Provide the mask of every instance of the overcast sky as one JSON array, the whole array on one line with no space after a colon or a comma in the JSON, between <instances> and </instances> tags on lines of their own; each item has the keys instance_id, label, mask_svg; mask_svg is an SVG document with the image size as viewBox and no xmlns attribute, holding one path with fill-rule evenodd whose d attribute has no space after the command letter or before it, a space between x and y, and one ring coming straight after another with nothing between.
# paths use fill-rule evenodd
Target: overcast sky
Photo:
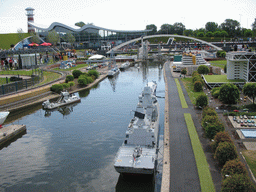
<instances>
[{"instance_id":1,"label":"overcast sky","mask_svg":"<svg viewBox=\"0 0 256 192\"><path fill-rule=\"evenodd\" d=\"M256 0L217 0L213 1L197 0L159 0L155 1L149 0L129 0L125 1L121 0L76 0L72 1L68 0L0 0L0 33L16 33L20 27L25 32L27 32L27 18L25 9L28 7L34 8L34 23L39 24L48 28L52 22L59 22L73 27L76 22L82 21L85 23L92 23L97 26L110 29L123 30L144 30L148 24L155 24L158 31L162 24L173 24L177 22L183 23L187 29L198 29L204 27L207 22L215 22L219 24L223 23L227 19L231 19L239 21L242 27L251 29L251 24L255 21L256 15Z\"/></svg>"}]
</instances>

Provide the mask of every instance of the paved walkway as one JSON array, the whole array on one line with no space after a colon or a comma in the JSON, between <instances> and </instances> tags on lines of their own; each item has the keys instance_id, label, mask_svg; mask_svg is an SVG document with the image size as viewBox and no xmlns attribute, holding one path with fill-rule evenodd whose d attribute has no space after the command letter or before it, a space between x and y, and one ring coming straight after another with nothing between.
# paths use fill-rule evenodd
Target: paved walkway
<instances>
[{"instance_id":1,"label":"paved walkway","mask_svg":"<svg viewBox=\"0 0 256 192\"><path fill-rule=\"evenodd\" d=\"M178 92L175 81L171 74L170 65L166 63L165 68L166 78L168 89L169 119L170 149L170 191L188 191L192 192L193 191L197 192L201 191L200 182L199 180L197 168L193 151L188 131L186 123L184 117L184 113L188 113L191 111L187 108L182 108Z\"/></svg>"}]
</instances>

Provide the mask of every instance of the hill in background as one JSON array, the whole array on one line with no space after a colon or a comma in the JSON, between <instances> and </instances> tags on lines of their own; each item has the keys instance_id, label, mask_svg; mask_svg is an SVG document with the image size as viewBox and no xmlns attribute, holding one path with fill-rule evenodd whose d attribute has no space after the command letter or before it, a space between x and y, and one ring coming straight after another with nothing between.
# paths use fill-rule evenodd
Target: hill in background
<instances>
[{"instance_id":1,"label":"hill in background","mask_svg":"<svg viewBox=\"0 0 256 192\"><path fill-rule=\"evenodd\" d=\"M17 33L11 33L9 34L0 34L0 49L10 49L10 46L13 44L14 45L20 41L19 36L19 34ZM24 37L25 38L31 35L28 33L23 33Z\"/></svg>"}]
</instances>

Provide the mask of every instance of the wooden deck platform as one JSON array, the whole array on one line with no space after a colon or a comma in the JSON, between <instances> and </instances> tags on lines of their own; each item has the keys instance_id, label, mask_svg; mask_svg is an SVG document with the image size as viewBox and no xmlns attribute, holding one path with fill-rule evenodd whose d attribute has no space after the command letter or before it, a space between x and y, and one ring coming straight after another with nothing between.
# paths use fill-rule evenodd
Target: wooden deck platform
<instances>
[{"instance_id":1,"label":"wooden deck platform","mask_svg":"<svg viewBox=\"0 0 256 192\"><path fill-rule=\"evenodd\" d=\"M26 131L26 125L9 125L11 126L4 127L0 129L0 146L1 146L8 141L12 139L22 133Z\"/></svg>"}]
</instances>

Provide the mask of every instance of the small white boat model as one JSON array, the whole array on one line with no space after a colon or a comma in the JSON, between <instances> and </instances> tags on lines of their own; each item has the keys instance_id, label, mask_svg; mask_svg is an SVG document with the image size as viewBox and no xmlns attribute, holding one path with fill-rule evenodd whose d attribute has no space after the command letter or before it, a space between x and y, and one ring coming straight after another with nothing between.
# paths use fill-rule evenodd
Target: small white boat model
<instances>
[{"instance_id":1,"label":"small white boat model","mask_svg":"<svg viewBox=\"0 0 256 192\"><path fill-rule=\"evenodd\" d=\"M61 92L61 96L56 102L52 102L52 103L48 100L46 100L46 101L42 103L43 109L51 109L49 110L53 109L66 105L77 102L79 102L82 100L74 94L69 94L69 93L65 91L66 92Z\"/></svg>"},{"instance_id":2,"label":"small white boat model","mask_svg":"<svg viewBox=\"0 0 256 192\"><path fill-rule=\"evenodd\" d=\"M10 112L6 111L4 112L0 112L0 127L1 129L2 125L6 119Z\"/></svg>"},{"instance_id":3,"label":"small white boat model","mask_svg":"<svg viewBox=\"0 0 256 192\"><path fill-rule=\"evenodd\" d=\"M112 68L112 69L108 71L108 77L112 77L116 75L116 74L120 72L119 68L115 67L116 68Z\"/></svg>"},{"instance_id":4,"label":"small white boat model","mask_svg":"<svg viewBox=\"0 0 256 192\"><path fill-rule=\"evenodd\" d=\"M121 70L123 70L129 67L130 67L130 62L128 61L124 62L126 63L121 64L120 69Z\"/></svg>"}]
</instances>

